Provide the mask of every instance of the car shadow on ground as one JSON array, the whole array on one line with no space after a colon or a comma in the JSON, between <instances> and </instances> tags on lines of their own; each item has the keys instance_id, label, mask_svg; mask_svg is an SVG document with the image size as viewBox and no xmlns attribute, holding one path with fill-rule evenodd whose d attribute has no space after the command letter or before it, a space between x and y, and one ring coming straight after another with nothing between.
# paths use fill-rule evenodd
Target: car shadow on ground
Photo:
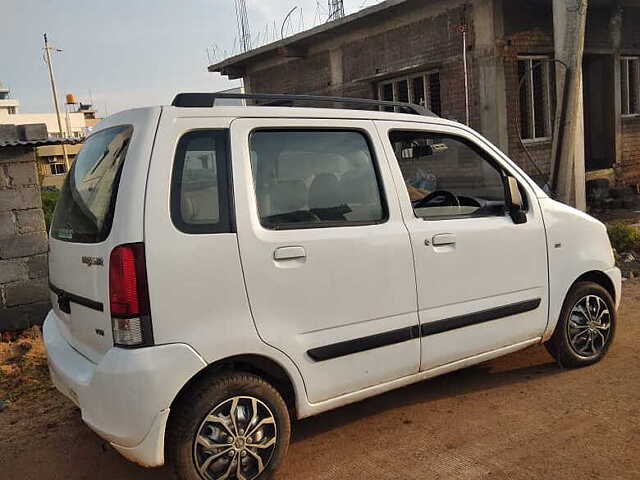
<instances>
[{"instance_id":1,"label":"car shadow on ground","mask_svg":"<svg viewBox=\"0 0 640 480\"><path fill-rule=\"evenodd\" d=\"M521 383L525 384L536 378L560 374L563 370L547 352L543 346L538 345L519 352L414 384L311 417L294 422L291 443L296 443L326 432L343 427L353 422L391 410L406 406L421 404L426 405L439 399L483 391L488 391L502 386Z\"/></svg>"}]
</instances>

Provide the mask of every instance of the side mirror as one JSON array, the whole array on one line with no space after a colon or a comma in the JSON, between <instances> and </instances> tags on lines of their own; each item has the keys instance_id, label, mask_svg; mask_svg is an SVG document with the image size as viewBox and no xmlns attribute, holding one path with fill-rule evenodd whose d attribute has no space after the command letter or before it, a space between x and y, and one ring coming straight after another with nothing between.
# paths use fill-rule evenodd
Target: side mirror
<instances>
[{"instance_id":1,"label":"side mirror","mask_svg":"<svg viewBox=\"0 0 640 480\"><path fill-rule=\"evenodd\" d=\"M525 211L523 199L522 198L517 180L511 176L506 177L507 182L506 184L507 206L509 214L515 224L521 224L526 223L527 219Z\"/></svg>"}]
</instances>

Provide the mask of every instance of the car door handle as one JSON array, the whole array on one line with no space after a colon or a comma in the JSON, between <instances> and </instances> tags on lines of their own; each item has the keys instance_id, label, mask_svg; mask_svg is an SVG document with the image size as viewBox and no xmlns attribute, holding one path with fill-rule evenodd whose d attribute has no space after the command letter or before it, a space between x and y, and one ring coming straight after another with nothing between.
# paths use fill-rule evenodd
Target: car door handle
<instances>
[{"instance_id":1,"label":"car door handle","mask_svg":"<svg viewBox=\"0 0 640 480\"><path fill-rule=\"evenodd\" d=\"M455 234L447 233L437 234L432 237L432 246L439 246L452 245L456 244L456 238Z\"/></svg>"},{"instance_id":2,"label":"car door handle","mask_svg":"<svg viewBox=\"0 0 640 480\"><path fill-rule=\"evenodd\" d=\"M273 256L274 260L278 261L285 260L295 259L306 258L306 253L305 249L301 246L289 246L285 247L280 247L275 250Z\"/></svg>"}]
</instances>

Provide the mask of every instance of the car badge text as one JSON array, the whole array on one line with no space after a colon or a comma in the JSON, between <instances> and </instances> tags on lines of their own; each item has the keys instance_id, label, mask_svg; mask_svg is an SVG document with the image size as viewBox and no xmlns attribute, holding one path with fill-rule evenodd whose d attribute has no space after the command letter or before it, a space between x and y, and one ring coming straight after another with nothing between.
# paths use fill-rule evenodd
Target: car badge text
<instances>
[{"instance_id":1,"label":"car badge text","mask_svg":"<svg viewBox=\"0 0 640 480\"><path fill-rule=\"evenodd\" d=\"M101 257L97 257L83 256L82 259L82 263L87 265L88 266L102 266L104 262L102 258Z\"/></svg>"}]
</instances>

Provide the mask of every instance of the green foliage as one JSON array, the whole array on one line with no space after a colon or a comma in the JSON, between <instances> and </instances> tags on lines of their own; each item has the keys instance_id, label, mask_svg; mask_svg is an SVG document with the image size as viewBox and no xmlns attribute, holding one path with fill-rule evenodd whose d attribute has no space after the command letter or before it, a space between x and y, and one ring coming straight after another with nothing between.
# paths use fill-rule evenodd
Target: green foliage
<instances>
[{"instance_id":1,"label":"green foliage","mask_svg":"<svg viewBox=\"0 0 640 480\"><path fill-rule=\"evenodd\" d=\"M42 204L44 213L47 230L48 232L50 227L56 203L60 195L60 191L56 189L57 190L45 190L41 191Z\"/></svg>"},{"instance_id":2,"label":"green foliage","mask_svg":"<svg viewBox=\"0 0 640 480\"><path fill-rule=\"evenodd\" d=\"M618 253L640 250L640 232L635 227L621 223L614 223L616 224L609 225L607 229L611 243Z\"/></svg>"}]
</instances>

